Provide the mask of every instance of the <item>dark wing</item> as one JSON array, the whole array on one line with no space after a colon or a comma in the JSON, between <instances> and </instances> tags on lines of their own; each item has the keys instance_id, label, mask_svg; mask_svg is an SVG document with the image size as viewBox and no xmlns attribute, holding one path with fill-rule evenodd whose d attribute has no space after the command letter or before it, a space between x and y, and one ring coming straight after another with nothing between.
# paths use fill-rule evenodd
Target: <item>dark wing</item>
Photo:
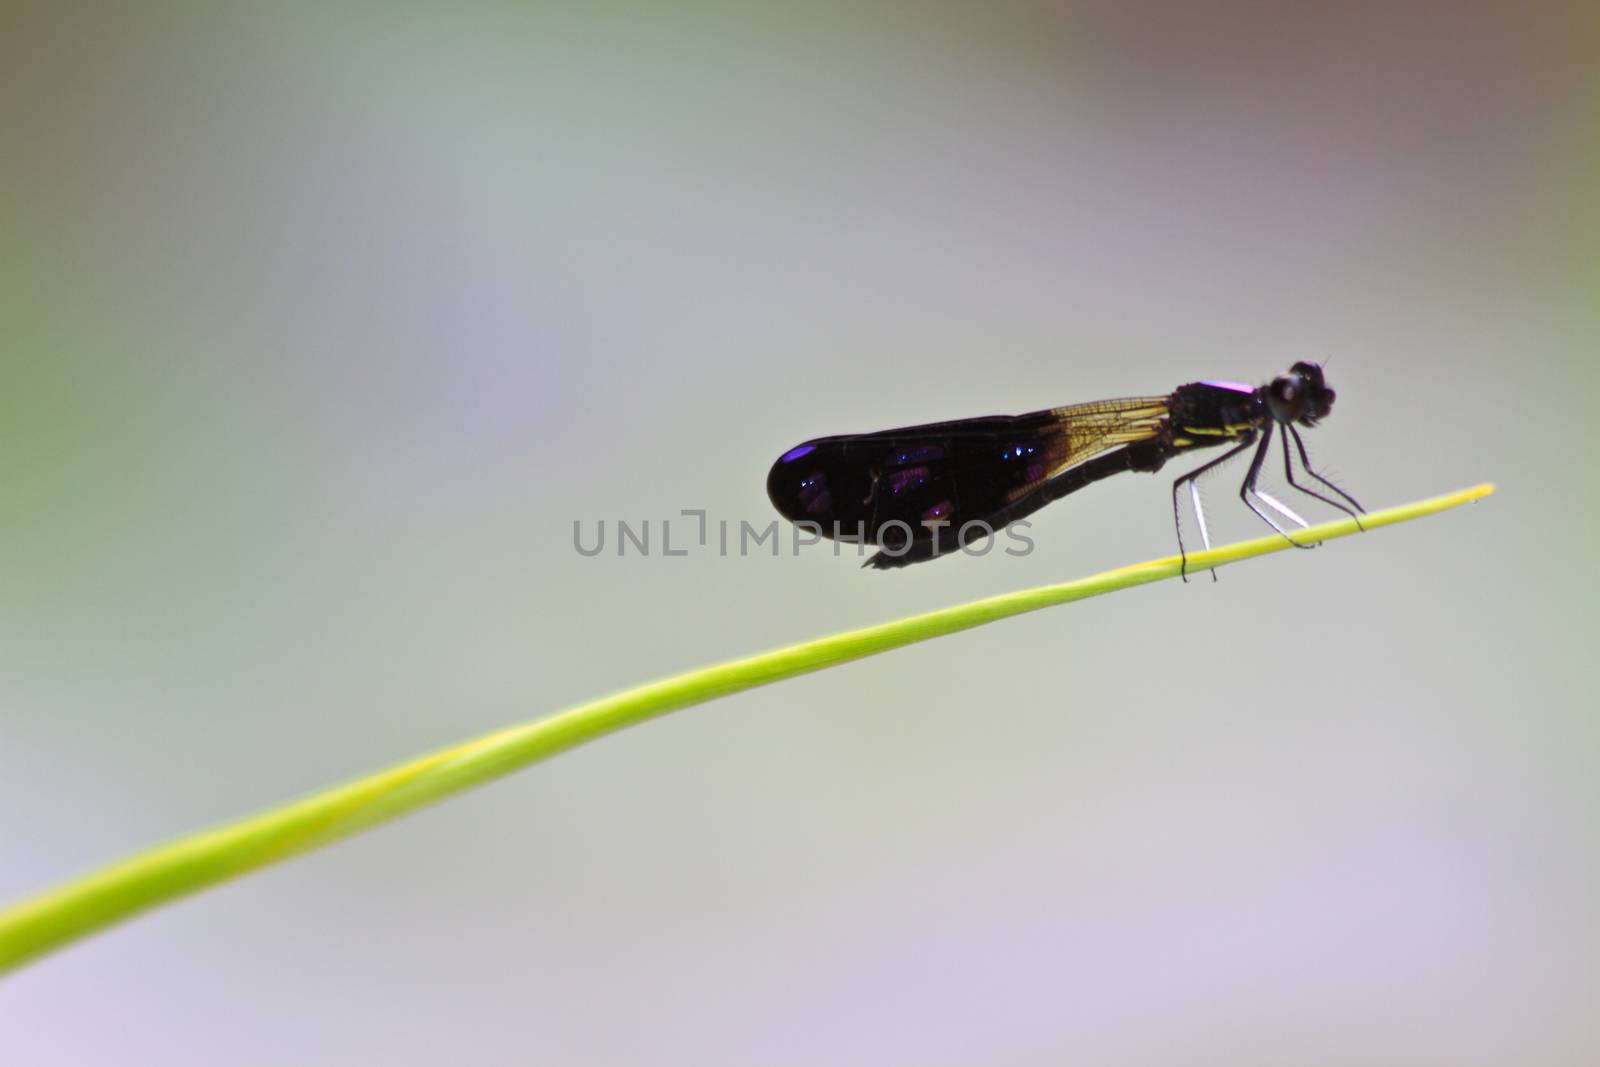
<instances>
[{"instance_id":1,"label":"dark wing","mask_svg":"<svg viewBox=\"0 0 1600 1067\"><path fill-rule=\"evenodd\" d=\"M809 441L786 452L771 468L767 493L780 514L797 523L814 524L824 536L897 548L929 534L941 522L958 531L963 524L997 516L1062 472L1105 449L1154 437L1168 411L1166 397L1144 397L1090 403L1014 416L997 416L922 425L866 434L834 436Z\"/></svg>"}]
</instances>

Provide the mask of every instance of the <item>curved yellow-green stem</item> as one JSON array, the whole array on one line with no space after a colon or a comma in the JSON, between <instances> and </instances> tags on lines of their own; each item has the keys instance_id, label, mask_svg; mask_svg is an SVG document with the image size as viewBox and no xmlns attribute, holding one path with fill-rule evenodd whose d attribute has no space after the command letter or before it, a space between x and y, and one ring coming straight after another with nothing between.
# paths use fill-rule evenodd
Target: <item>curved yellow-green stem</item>
<instances>
[{"instance_id":1,"label":"curved yellow-green stem","mask_svg":"<svg viewBox=\"0 0 1600 1067\"><path fill-rule=\"evenodd\" d=\"M534 722L507 728L234 822L161 845L0 910L0 973L147 909L313 849L625 727L686 706L1012 616L1178 575L1179 557L1167 557L1068 582L1009 593L822 638L682 674L584 704ZM1362 523L1368 530L1444 511L1489 495L1494 487L1486 484L1439 497L1367 514ZM1190 570L1216 567L1292 547L1281 537L1271 536L1189 555ZM1359 532L1354 520L1344 519L1308 528L1297 536L1303 541L1323 541Z\"/></svg>"}]
</instances>

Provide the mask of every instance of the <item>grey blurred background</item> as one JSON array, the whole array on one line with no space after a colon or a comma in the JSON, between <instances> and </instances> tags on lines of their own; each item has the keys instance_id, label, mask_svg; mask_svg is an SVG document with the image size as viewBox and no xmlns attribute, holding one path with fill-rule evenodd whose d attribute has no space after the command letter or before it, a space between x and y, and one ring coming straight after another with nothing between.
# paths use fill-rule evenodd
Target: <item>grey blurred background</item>
<instances>
[{"instance_id":1,"label":"grey blurred background","mask_svg":"<svg viewBox=\"0 0 1600 1067\"><path fill-rule=\"evenodd\" d=\"M430 749L668 673L844 628L1173 552L1165 476L1116 478L1035 518L1035 552L871 574L819 547L795 557L578 557L571 523L671 518L683 507L765 524L767 464L806 436L1164 391L1199 377L1265 380L1299 358L1327 359L1339 406L1310 439L1317 459L1370 507L1495 480L1487 504L1381 533L1050 611L694 709L599 743L379 831L145 917L40 962L0 983L0 1061L10 1064L411 1063L1580 1064L1600 1043L1600 859L1596 855L1594 352L1600 336L1600 19L1593 4L1123 5L40 5L6 3L0 25L0 901L26 894L131 851ZM1260 532L1232 495L1239 469L1210 484L1219 537Z\"/></svg>"}]
</instances>

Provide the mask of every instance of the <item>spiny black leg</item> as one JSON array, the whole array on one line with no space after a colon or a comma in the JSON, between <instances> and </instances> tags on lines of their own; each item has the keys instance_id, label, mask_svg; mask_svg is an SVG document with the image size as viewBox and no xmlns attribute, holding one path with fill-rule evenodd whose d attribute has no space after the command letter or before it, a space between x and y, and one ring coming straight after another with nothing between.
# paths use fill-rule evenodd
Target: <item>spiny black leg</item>
<instances>
[{"instance_id":1,"label":"spiny black leg","mask_svg":"<svg viewBox=\"0 0 1600 1067\"><path fill-rule=\"evenodd\" d=\"M1252 494L1261 495L1256 488L1257 482L1272 439L1270 431L1262 435L1261 444L1256 453L1240 490L1240 497L1252 511L1294 546L1300 548L1311 548L1316 546L1298 542L1272 517L1256 505L1251 498Z\"/></svg>"},{"instance_id":2,"label":"spiny black leg","mask_svg":"<svg viewBox=\"0 0 1600 1067\"><path fill-rule=\"evenodd\" d=\"M1335 484L1311 468L1303 441L1295 428L1286 424L1280 424L1288 434L1293 437L1303 468L1308 475L1331 489L1351 505L1355 511L1296 484L1290 476L1290 484L1296 488L1345 511L1354 518L1359 529L1364 530L1358 513L1364 513L1365 509L1352 497ZM1285 442L1285 460L1288 464L1287 442Z\"/></svg>"},{"instance_id":3,"label":"spiny black leg","mask_svg":"<svg viewBox=\"0 0 1600 1067\"><path fill-rule=\"evenodd\" d=\"M1201 475L1222 464L1253 444L1256 432L1252 430L1245 437L1242 443L1231 449L1223 455L1180 477L1173 482L1172 491L1174 516L1181 557L1180 575L1186 583L1187 554L1183 542L1180 505L1178 498L1178 489L1187 482L1193 485ZM1194 500L1197 518L1201 531L1203 543L1206 549L1211 548L1199 499L1196 493ZM1216 580L1215 570L1211 569L1212 577Z\"/></svg>"},{"instance_id":4,"label":"spiny black leg","mask_svg":"<svg viewBox=\"0 0 1600 1067\"><path fill-rule=\"evenodd\" d=\"M1361 526L1359 514L1348 506L1300 484L1295 480L1291 460L1291 453L1289 447L1289 431L1286 424L1280 424L1280 435L1282 440L1286 478L1289 485L1304 494L1343 511L1355 520L1359 528L1365 529Z\"/></svg>"}]
</instances>

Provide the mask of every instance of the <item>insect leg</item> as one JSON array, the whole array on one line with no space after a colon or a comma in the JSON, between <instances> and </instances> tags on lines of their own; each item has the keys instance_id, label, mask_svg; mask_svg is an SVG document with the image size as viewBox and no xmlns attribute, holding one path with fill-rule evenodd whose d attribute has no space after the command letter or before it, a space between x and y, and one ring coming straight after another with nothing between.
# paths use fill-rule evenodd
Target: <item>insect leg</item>
<instances>
[{"instance_id":1,"label":"insect leg","mask_svg":"<svg viewBox=\"0 0 1600 1067\"><path fill-rule=\"evenodd\" d=\"M1290 485L1302 492L1346 512L1354 518L1359 528L1364 530L1360 520L1360 513L1366 509L1336 485L1311 468L1303 441L1297 430L1286 424L1279 424L1284 439L1285 469ZM1350 506L1331 499L1309 488L1300 485L1294 480L1288 447L1290 434L1292 435L1305 473L1331 489L1346 501Z\"/></svg>"},{"instance_id":2,"label":"insect leg","mask_svg":"<svg viewBox=\"0 0 1600 1067\"><path fill-rule=\"evenodd\" d=\"M1174 481L1172 488L1174 518L1180 550L1181 563L1180 572L1183 580L1187 582L1187 555L1183 540L1181 520L1181 509L1178 496L1179 489L1187 482L1190 486L1191 497L1196 513L1204 546L1207 550L1211 547L1197 485L1197 480L1200 476L1226 462L1252 445L1255 439L1255 433L1252 429L1242 442L1221 456L1185 474ZM1213 569L1213 580L1216 577Z\"/></svg>"},{"instance_id":3,"label":"insect leg","mask_svg":"<svg viewBox=\"0 0 1600 1067\"><path fill-rule=\"evenodd\" d=\"M1293 545L1302 548L1311 548L1316 546L1297 542L1274 518L1261 508L1251 499L1253 494L1274 509L1302 526L1306 525L1304 521L1258 489L1256 484L1273 436L1269 431L1262 436L1261 442L1240 490L1240 497L1250 509Z\"/></svg>"}]
</instances>

